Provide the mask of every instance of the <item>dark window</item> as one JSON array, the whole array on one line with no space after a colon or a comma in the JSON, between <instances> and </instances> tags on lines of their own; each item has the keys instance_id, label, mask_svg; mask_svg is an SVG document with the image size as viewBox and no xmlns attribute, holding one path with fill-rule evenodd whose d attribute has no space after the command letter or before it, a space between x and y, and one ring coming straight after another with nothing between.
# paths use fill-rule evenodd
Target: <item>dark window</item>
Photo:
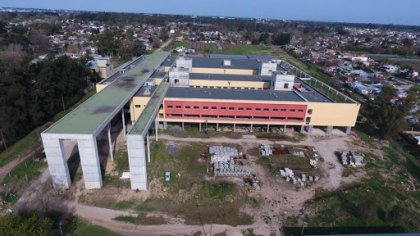
<instances>
[{"instance_id":1,"label":"dark window","mask_svg":"<svg viewBox=\"0 0 420 236\"><path fill-rule=\"evenodd\" d=\"M271 117L272 120L284 120L287 118L283 117Z\"/></svg>"},{"instance_id":2,"label":"dark window","mask_svg":"<svg viewBox=\"0 0 420 236\"><path fill-rule=\"evenodd\" d=\"M219 118L232 119L234 119L234 116L222 115L220 115Z\"/></svg>"},{"instance_id":3,"label":"dark window","mask_svg":"<svg viewBox=\"0 0 420 236\"><path fill-rule=\"evenodd\" d=\"M185 114L184 117L200 117L200 115L189 114Z\"/></svg>"},{"instance_id":4,"label":"dark window","mask_svg":"<svg viewBox=\"0 0 420 236\"><path fill-rule=\"evenodd\" d=\"M182 114L167 114L168 117L182 117Z\"/></svg>"},{"instance_id":5,"label":"dark window","mask_svg":"<svg viewBox=\"0 0 420 236\"><path fill-rule=\"evenodd\" d=\"M312 109L308 109L308 114L312 114L313 110Z\"/></svg>"},{"instance_id":6,"label":"dark window","mask_svg":"<svg viewBox=\"0 0 420 236\"><path fill-rule=\"evenodd\" d=\"M287 111L287 109L281 109L282 113L283 112Z\"/></svg>"},{"instance_id":7,"label":"dark window","mask_svg":"<svg viewBox=\"0 0 420 236\"><path fill-rule=\"evenodd\" d=\"M215 115L202 115L203 118L217 118L217 116Z\"/></svg>"},{"instance_id":8,"label":"dark window","mask_svg":"<svg viewBox=\"0 0 420 236\"><path fill-rule=\"evenodd\" d=\"M136 108L141 108L141 105L135 105Z\"/></svg>"},{"instance_id":9,"label":"dark window","mask_svg":"<svg viewBox=\"0 0 420 236\"><path fill-rule=\"evenodd\" d=\"M303 109L298 109L298 112L303 112Z\"/></svg>"},{"instance_id":10,"label":"dark window","mask_svg":"<svg viewBox=\"0 0 420 236\"><path fill-rule=\"evenodd\" d=\"M261 116L254 116L255 119L269 119L269 117Z\"/></svg>"},{"instance_id":11,"label":"dark window","mask_svg":"<svg viewBox=\"0 0 420 236\"><path fill-rule=\"evenodd\" d=\"M278 109L274 108L276 109L273 109L274 112L278 112Z\"/></svg>"},{"instance_id":12,"label":"dark window","mask_svg":"<svg viewBox=\"0 0 420 236\"><path fill-rule=\"evenodd\" d=\"M252 117L250 116L238 116L235 118L240 119L252 119Z\"/></svg>"},{"instance_id":13,"label":"dark window","mask_svg":"<svg viewBox=\"0 0 420 236\"><path fill-rule=\"evenodd\" d=\"M261 111L261 108L257 108L254 110L258 111Z\"/></svg>"},{"instance_id":14,"label":"dark window","mask_svg":"<svg viewBox=\"0 0 420 236\"><path fill-rule=\"evenodd\" d=\"M192 107L188 106L185 106L185 109L190 109Z\"/></svg>"},{"instance_id":15,"label":"dark window","mask_svg":"<svg viewBox=\"0 0 420 236\"><path fill-rule=\"evenodd\" d=\"M244 110L244 108L240 107L239 106L238 110Z\"/></svg>"},{"instance_id":16,"label":"dark window","mask_svg":"<svg viewBox=\"0 0 420 236\"><path fill-rule=\"evenodd\" d=\"M265 108L262 110L266 111L269 111L269 108Z\"/></svg>"},{"instance_id":17,"label":"dark window","mask_svg":"<svg viewBox=\"0 0 420 236\"><path fill-rule=\"evenodd\" d=\"M203 106L203 110L204 109L206 110L210 108L207 106Z\"/></svg>"},{"instance_id":18,"label":"dark window","mask_svg":"<svg viewBox=\"0 0 420 236\"><path fill-rule=\"evenodd\" d=\"M253 109L251 108L246 108L247 111L251 111Z\"/></svg>"},{"instance_id":19,"label":"dark window","mask_svg":"<svg viewBox=\"0 0 420 236\"><path fill-rule=\"evenodd\" d=\"M309 124L311 120L311 117L307 117L306 120L306 124Z\"/></svg>"},{"instance_id":20,"label":"dark window","mask_svg":"<svg viewBox=\"0 0 420 236\"><path fill-rule=\"evenodd\" d=\"M173 108L173 106L172 105L168 105L167 108Z\"/></svg>"},{"instance_id":21,"label":"dark window","mask_svg":"<svg viewBox=\"0 0 420 236\"><path fill-rule=\"evenodd\" d=\"M178 105L178 106L175 107L179 109L182 107Z\"/></svg>"},{"instance_id":22,"label":"dark window","mask_svg":"<svg viewBox=\"0 0 420 236\"><path fill-rule=\"evenodd\" d=\"M211 107L212 110L216 110L218 108L214 106Z\"/></svg>"},{"instance_id":23,"label":"dark window","mask_svg":"<svg viewBox=\"0 0 420 236\"><path fill-rule=\"evenodd\" d=\"M285 89L289 88L289 84L287 83L285 83L284 86L284 88L287 88Z\"/></svg>"},{"instance_id":24,"label":"dark window","mask_svg":"<svg viewBox=\"0 0 420 236\"><path fill-rule=\"evenodd\" d=\"M223 110L226 110L226 107L222 107L219 109Z\"/></svg>"},{"instance_id":25,"label":"dark window","mask_svg":"<svg viewBox=\"0 0 420 236\"><path fill-rule=\"evenodd\" d=\"M290 112L295 112L295 109L290 109Z\"/></svg>"},{"instance_id":26,"label":"dark window","mask_svg":"<svg viewBox=\"0 0 420 236\"><path fill-rule=\"evenodd\" d=\"M194 109L199 109L199 106L194 106Z\"/></svg>"},{"instance_id":27,"label":"dark window","mask_svg":"<svg viewBox=\"0 0 420 236\"><path fill-rule=\"evenodd\" d=\"M234 110L234 107L229 107L229 110Z\"/></svg>"}]
</instances>

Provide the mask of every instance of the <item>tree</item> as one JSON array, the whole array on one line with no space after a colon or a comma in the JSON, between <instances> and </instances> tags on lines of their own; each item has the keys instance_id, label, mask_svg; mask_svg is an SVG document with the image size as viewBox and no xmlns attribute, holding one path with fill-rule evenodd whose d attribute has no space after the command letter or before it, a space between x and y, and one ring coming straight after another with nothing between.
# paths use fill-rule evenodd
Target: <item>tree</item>
<instances>
[{"instance_id":1,"label":"tree","mask_svg":"<svg viewBox=\"0 0 420 236\"><path fill-rule=\"evenodd\" d=\"M273 44L276 45L281 46L289 44L291 40L291 34L289 33L277 33L273 38Z\"/></svg>"},{"instance_id":2,"label":"tree","mask_svg":"<svg viewBox=\"0 0 420 236\"><path fill-rule=\"evenodd\" d=\"M405 126L405 117L415 103L416 96L414 90L411 90L406 98L400 99L396 99L397 97L396 91L393 87L385 86L382 91L375 100L368 102L365 110L367 115L370 119L370 121L378 130L379 136L383 139L391 137L401 131Z\"/></svg>"},{"instance_id":3,"label":"tree","mask_svg":"<svg viewBox=\"0 0 420 236\"><path fill-rule=\"evenodd\" d=\"M169 33L167 29L164 27L163 27L160 32L159 37L162 41L167 41L169 37Z\"/></svg>"},{"instance_id":4,"label":"tree","mask_svg":"<svg viewBox=\"0 0 420 236\"><path fill-rule=\"evenodd\" d=\"M0 223L1 235L7 235L11 236L30 235L51 235L52 225L53 225L51 219L47 218L43 218L37 215L35 211L30 211L22 215L11 214L5 215L0 217Z\"/></svg>"}]
</instances>

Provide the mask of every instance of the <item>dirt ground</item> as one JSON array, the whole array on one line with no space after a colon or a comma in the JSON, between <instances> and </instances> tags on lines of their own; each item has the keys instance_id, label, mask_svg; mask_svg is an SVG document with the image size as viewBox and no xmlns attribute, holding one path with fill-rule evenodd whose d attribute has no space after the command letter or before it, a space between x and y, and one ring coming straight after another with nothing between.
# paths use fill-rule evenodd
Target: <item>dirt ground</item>
<instances>
[{"instance_id":1,"label":"dirt ground","mask_svg":"<svg viewBox=\"0 0 420 236\"><path fill-rule=\"evenodd\" d=\"M180 138L163 134L158 137L168 143L174 144L179 149L178 143L186 143L190 144L199 143L216 143L228 146L240 146L243 153L248 153L248 162L250 166L257 175L262 184L260 191L254 191L247 194L258 202L258 207L245 204L240 210L253 217L254 223L250 225L241 225L234 227L226 225L208 225L200 226L183 224L183 219L166 215L159 212L149 212L155 216L162 216L169 221L166 225L151 225L143 226L117 221L113 219L118 212L133 214L128 211L112 211L112 217L104 214L105 208L97 207L90 208L81 203L82 198L92 195L106 200L108 196L120 201L137 199L141 201L147 199L155 190L135 192L128 188L114 187L99 190L84 190L83 185L83 180L76 181L71 188L75 196L59 203L71 205L75 214L92 222L109 228L125 235L146 235L139 232L151 232L155 235L159 235L158 232L164 232L174 235L184 235L189 233L200 232L204 235L208 235L209 231L223 233L227 235L242 235L243 230L252 229L255 235L280 235L279 230L286 216L297 215L305 213L305 202L314 197L316 189L333 190L339 188L342 184L354 181L362 177L364 173L359 171L356 175L342 177L343 169L334 152L345 150L364 150L363 146L358 143L359 139L355 136L332 136L314 135L308 136L300 142L281 141L262 139L258 139L252 135L244 135L242 139L234 139L221 137L200 139L201 138ZM265 167L256 162L260 157L249 155L250 151L263 143L274 145L302 145L314 147L324 160L319 166L324 175L319 181L310 186L303 188L298 188L292 184L285 181L278 177L274 177ZM40 179L34 181L16 205L16 207L33 202L38 192L33 189L40 189L50 183L48 170L46 168ZM152 180L150 187L160 189L159 184ZM123 136L118 134L118 140L123 140ZM240 179L231 182L241 183ZM48 189L49 193L54 194L53 190ZM140 227L145 231L139 230Z\"/></svg>"}]
</instances>

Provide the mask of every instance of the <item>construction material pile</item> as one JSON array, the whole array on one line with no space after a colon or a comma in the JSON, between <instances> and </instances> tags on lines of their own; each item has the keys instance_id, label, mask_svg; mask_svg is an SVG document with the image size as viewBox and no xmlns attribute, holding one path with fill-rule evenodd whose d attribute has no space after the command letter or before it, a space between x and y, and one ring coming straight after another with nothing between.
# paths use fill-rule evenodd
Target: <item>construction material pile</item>
<instances>
[{"instance_id":1,"label":"construction material pile","mask_svg":"<svg viewBox=\"0 0 420 236\"><path fill-rule=\"evenodd\" d=\"M294 184L294 185L298 184L303 187L306 185L310 185L311 183L319 181L320 177L318 176L307 176L306 174L302 174L299 176L295 176L294 171L288 168L284 168L279 170L279 174L288 182L290 182Z\"/></svg>"},{"instance_id":2,"label":"construction material pile","mask_svg":"<svg viewBox=\"0 0 420 236\"><path fill-rule=\"evenodd\" d=\"M240 165L236 164L234 158L241 156L237 149L229 147L217 146L210 146L209 149L210 158L210 162L213 166L213 172L215 176L226 176L241 177L250 175L250 171L246 168Z\"/></svg>"},{"instance_id":3,"label":"construction material pile","mask_svg":"<svg viewBox=\"0 0 420 236\"><path fill-rule=\"evenodd\" d=\"M317 168L317 167L319 160L319 155L317 153L313 153L311 158L309 162L310 164L313 168Z\"/></svg>"},{"instance_id":4,"label":"construction material pile","mask_svg":"<svg viewBox=\"0 0 420 236\"><path fill-rule=\"evenodd\" d=\"M265 144L261 144L260 147L260 152L261 156L266 157L267 157L273 154L273 152L270 146L271 145Z\"/></svg>"},{"instance_id":5,"label":"construction material pile","mask_svg":"<svg viewBox=\"0 0 420 236\"><path fill-rule=\"evenodd\" d=\"M363 165L363 157L362 155L358 153L354 153L350 151L345 151L341 153L339 155L341 163L345 166L349 165L353 167L358 167Z\"/></svg>"}]
</instances>

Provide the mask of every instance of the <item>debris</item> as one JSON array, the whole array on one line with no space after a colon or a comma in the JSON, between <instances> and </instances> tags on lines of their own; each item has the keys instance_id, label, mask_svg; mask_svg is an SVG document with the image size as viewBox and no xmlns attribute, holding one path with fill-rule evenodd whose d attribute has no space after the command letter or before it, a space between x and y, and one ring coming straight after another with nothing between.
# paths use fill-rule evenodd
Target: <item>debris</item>
<instances>
[{"instance_id":1,"label":"debris","mask_svg":"<svg viewBox=\"0 0 420 236\"><path fill-rule=\"evenodd\" d=\"M339 156L341 163L345 166L349 165L353 167L358 167L363 165L363 155L359 153L348 151L344 151L339 154Z\"/></svg>"},{"instance_id":2,"label":"debris","mask_svg":"<svg viewBox=\"0 0 420 236\"><path fill-rule=\"evenodd\" d=\"M270 146L271 145L265 144L261 144L260 147L260 152L261 156L266 157L267 157L273 154L273 152Z\"/></svg>"},{"instance_id":3,"label":"debris","mask_svg":"<svg viewBox=\"0 0 420 236\"><path fill-rule=\"evenodd\" d=\"M121 179L129 179L130 177L130 172L123 172L120 178Z\"/></svg>"}]
</instances>

